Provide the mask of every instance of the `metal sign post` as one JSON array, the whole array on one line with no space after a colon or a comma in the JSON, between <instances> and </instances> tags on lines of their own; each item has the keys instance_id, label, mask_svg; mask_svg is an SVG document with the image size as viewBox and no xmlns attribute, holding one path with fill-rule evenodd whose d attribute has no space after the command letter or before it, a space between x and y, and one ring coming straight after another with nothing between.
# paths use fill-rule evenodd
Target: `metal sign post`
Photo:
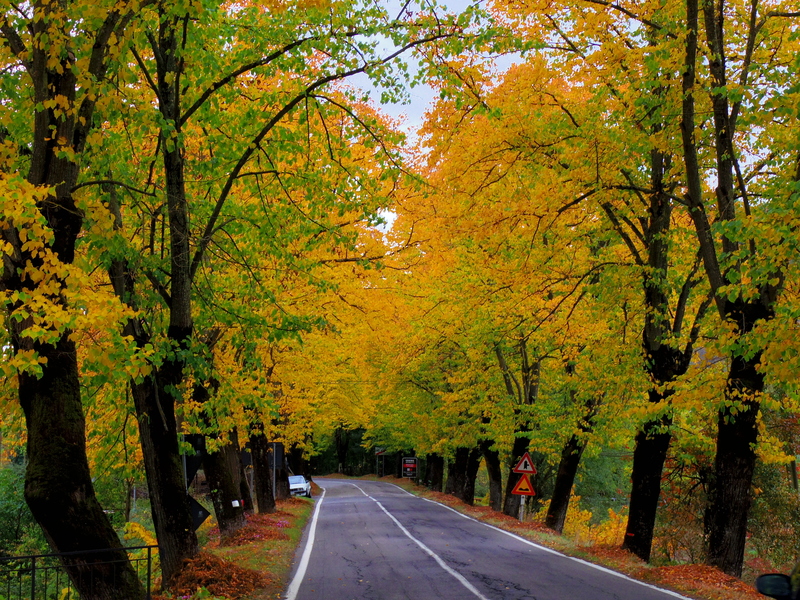
<instances>
[{"instance_id":1,"label":"metal sign post","mask_svg":"<svg viewBox=\"0 0 800 600\"><path fill-rule=\"evenodd\" d=\"M512 490L512 494L521 495L519 515L519 520L524 521L525 512L526 496L536 496L535 491L530 481L530 475L538 473L528 452L526 452L513 470L513 472L520 474L520 478Z\"/></svg>"}]
</instances>

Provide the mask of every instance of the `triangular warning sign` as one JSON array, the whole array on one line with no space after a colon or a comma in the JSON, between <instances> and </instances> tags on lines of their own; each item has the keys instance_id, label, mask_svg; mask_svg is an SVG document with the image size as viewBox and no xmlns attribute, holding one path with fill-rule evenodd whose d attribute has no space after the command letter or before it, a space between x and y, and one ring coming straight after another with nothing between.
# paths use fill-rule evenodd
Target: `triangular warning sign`
<instances>
[{"instance_id":1,"label":"triangular warning sign","mask_svg":"<svg viewBox=\"0 0 800 600\"><path fill-rule=\"evenodd\" d=\"M512 471L516 473L521 473L536 474L537 472L534 465L532 460L528 452L525 453L517 465Z\"/></svg>"},{"instance_id":2,"label":"triangular warning sign","mask_svg":"<svg viewBox=\"0 0 800 600\"><path fill-rule=\"evenodd\" d=\"M536 495L532 485L529 479L528 474L523 474L517 483L512 491L512 494L532 496Z\"/></svg>"}]
</instances>

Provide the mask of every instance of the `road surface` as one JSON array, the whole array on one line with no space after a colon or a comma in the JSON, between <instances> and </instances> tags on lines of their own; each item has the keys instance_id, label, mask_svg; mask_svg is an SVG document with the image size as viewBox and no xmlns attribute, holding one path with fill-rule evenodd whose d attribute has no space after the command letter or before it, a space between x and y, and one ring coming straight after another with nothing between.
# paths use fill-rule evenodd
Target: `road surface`
<instances>
[{"instance_id":1,"label":"road surface","mask_svg":"<svg viewBox=\"0 0 800 600\"><path fill-rule=\"evenodd\" d=\"M672 600L684 597L672 592L661 590L585 562L565 556L508 533L466 517L447 507L412 495L391 483L357 480L325 479L315 480L323 489L299 550L293 577L285 596L290 600Z\"/></svg>"}]
</instances>

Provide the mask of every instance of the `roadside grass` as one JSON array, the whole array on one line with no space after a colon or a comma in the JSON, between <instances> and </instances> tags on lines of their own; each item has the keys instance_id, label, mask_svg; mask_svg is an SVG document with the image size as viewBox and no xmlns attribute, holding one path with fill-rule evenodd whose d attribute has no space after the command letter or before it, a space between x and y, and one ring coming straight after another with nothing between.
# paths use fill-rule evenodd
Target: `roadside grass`
<instances>
[{"instance_id":1,"label":"roadside grass","mask_svg":"<svg viewBox=\"0 0 800 600\"><path fill-rule=\"evenodd\" d=\"M220 538L219 531L212 517L199 531L198 536L202 543L200 556L186 563L179 577L179 584L172 591L153 596L154 600L269 600L281 598L288 581L294 556L306 524L314 507L314 501L302 498L291 498L276 501L276 513L250 515L246 526L224 542ZM321 489L312 483L312 494L318 498L321 493Z\"/></svg>"},{"instance_id":2,"label":"roadside grass","mask_svg":"<svg viewBox=\"0 0 800 600\"><path fill-rule=\"evenodd\" d=\"M647 564L631 553L621 548L622 538L616 544L579 542L559 534L535 520L522 522L484 506L469 506L453 496L433 491L413 483L408 479L399 479L391 476L379 478L373 475L359 478L392 483L415 495L439 502L461 513L572 557L596 564L658 587L674 591L695 600L765 600L765 596L758 593L753 586L737 578L728 575L715 568L698 564L681 564L660 566Z\"/></svg>"},{"instance_id":3,"label":"roadside grass","mask_svg":"<svg viewBox=\"0 0 800 600\"><path fill-rule=\"evenodd\" d=\"M306 523L310 516L314 506L313 501L299 498L291 498L287 500L277 502L277 512L270 515L255 515L251 525L256 521L254 528L255 536L234 545L220 546L218 537L213 537L206 549L215 555L239 566L262 574L267 585L242 598L249 600L264 600L280 598L285 587L292 567L292 562ZM317 495L322 491L317 488ZM284 535L273 535L279 533Z\"/></svg>"}]
</instances>

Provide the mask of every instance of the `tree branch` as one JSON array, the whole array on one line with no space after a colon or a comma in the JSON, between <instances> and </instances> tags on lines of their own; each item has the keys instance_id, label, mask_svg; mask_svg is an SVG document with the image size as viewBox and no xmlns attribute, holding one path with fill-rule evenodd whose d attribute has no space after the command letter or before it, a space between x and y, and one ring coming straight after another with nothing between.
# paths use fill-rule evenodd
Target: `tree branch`
<instances>
[{"instance_id":1,"label":"tree branch","mask_svg":"<svg viewBox=\"0 0 800 600\"><path fill-rule=\"evenodd\" d=\"M97 180L93 181L88 181L75 185L70 191L71 194L81 188L93 185L113 185L121 187L133 192L152 197L156 197L156 194L139 189L119 181L113 180Z\"/></svg>"},{"instance_id":2,"label":"tree branch","mask_svg":"<svg viewBox=\"0 0 800 600\"><path fill-rule=\"evenodd\" d=\"M280 109L254 137L235 165L222 189L201 237L198 242L197 248L191 263L189 278L193 278L199 266L210 240L223 207L239 174L255 152L266 135L296 106L316 90L329 83L345 79L355 74L366 73L371 69L390 62L410 49L450 36L450 33L437 33L408 43L382 59L351 69L330 74L320 78L310 84Z\"/></svg>"},{"instance_id":3,"label":"tree branch","mask_svg":"<svg viewBox=\"0 0 800 600\"><path fill-rule=\"evenodd\" d=\"M264 66L284 55L308 41L316 39L315 37L308 37L289 43L265 57L247 64L241 66L214 83L202 93L200 97L189 107L180 119L180 125L184 125L189 118L219 89L223 87L239 76L259 67Z\"/></svg>"}]
</instances>

